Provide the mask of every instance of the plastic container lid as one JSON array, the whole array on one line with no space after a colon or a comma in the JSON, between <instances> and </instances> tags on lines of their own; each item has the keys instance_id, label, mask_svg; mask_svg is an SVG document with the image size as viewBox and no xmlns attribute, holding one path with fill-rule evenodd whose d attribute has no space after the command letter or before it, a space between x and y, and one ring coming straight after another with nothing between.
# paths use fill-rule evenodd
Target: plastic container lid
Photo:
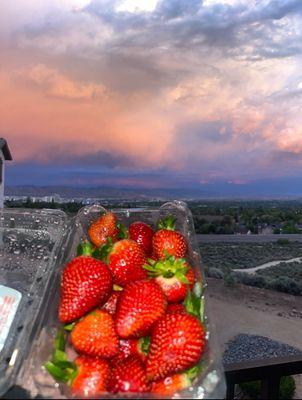
<instances>
[{"instance_id":1,"label":"plastic container lid","mask_svg":"<svg viewBox=\"0 0 302 400\"><path fill-rule=\"evenodd\" d=\"M56 210L37 210L5 209L0 211L0 395L4 394L14 382L20 368L30 349L35 332L40 324L39 315L44 301L48 294L54 272L64 252L63 240L68 234L68 217L64 212Z\"/></svg>"}]
</instances>

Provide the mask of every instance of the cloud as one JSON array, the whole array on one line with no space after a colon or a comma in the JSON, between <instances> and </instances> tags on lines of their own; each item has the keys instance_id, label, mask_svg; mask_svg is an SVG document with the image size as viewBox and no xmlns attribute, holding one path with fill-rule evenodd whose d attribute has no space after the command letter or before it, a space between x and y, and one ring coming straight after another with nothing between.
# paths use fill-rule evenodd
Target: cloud
<instances>
[{"instance_id":1,"label":"cloud","mask_svg":"<svg viewBox=\"0 0 302 400\"><path fill-rule=\"evenodd\" d=\"M163 184L179 181L203 182L219 179L235 182L245 182L257 177L289 175L292 170L300 167L299 155L302 147L301 112L299 107L301 74L302 4L300 0L204 0L160 0L149 9L140 8L130 13L126 2L104 0L52 2L48 0L43 3L32 1L20 3L20 9L11 3L0 17L1 50L4 57L0 69L0 88L2 97L6 101L0 103L0 133L9 140L17 163L29 163L34 160L50 171L53 165L64 167L66 178L76 180L77 166L81 169L81 179L104 182L104 171L113 178L135 183L135 171L147 171L143 178L158 183L161 175ZM151 171L158 173L158 178L151 178ZM286 165L286 160L290 160L290 169ZM25 140L28 146L21 145Z\"/></svg>"},{"instance_id":2,"label":"cloud","mask_svg":"<svg viewBox=\"0 0 302 400\"><path fill-rule=\"evenodd\" d=\"M38 64L34 66L18 73L18 76L34 84L45 91L43 92L48 96L71 100L94 100L108 95L106 89L103 85L90 83L82 83L73 81L69 78L60 73L57 69L50 68L43 64Z\"/></svg>"}]
</instances>

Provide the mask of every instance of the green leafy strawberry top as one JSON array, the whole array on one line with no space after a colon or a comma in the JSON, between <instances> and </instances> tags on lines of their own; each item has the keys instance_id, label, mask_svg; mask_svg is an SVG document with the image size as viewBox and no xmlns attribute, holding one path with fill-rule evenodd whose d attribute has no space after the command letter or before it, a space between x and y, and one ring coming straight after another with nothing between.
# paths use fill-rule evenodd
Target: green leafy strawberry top
<instances>
[{"instance_id":1,"label":"green leafy strawberry top","mask_svg":"<svg viewBox=\"0 0 302 400\"><path fill-rule=\"evenodd\" d=\"M175 230L175 224L176 220L171 214L164 219L160 219L157 224L157 229L159 230L164 229L171 230Z\"/></svg>"},{"instance_id":2,"label":"green leafy strawberry top","mask_svg":"<svg viewBox=\"0 0 302 400\"><path fill-rule=\"evenodd\" d=\"M183 258L176 258L173 256L168 256L163 260L155 261L151 259L148 259L149 264L143 266L144 269L148 271L148 275L151 277L156 277L161 276L165 278L170 278L175 277L185 284L190 284L186 277L189 267L185 259Z\"/></svg>"}]
</instances>

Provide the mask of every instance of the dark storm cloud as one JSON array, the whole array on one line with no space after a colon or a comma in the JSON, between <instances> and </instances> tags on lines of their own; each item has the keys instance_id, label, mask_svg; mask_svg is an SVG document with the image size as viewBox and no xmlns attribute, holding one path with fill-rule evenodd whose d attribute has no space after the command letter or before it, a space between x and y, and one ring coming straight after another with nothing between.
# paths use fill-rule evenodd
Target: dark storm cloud
<instances>
[{"instance_id":1,"label":"dark storm cloud","mask_svg":"<svg viewBox=\"0 0 302 400\"><path fill-rule=\"evenodd\" d=\"M296 29L290 37L287 32L291 25L291 21L285 21L287 17L299 19L302 11L302 0L276 0L253 2L239 2L232 5L217 2L208 6L197 0L160 0L154 11L134 13L116 10L119 1L93 0L83 10L71 13L57 12L57 8L48 13L47 18L33 21L26 25L16 38L23 38L22 46L42 46L43 49L62 56L64 60L60 62L64 69L79 76L87 74L87 68L96 81L100 81L113 90L127 92L136 89L154 91L171 86L194 73L194 69L201 68L207 63L221 66L225 57L251 61L267 59L291 57L302 52L302 33ZM66 38L77 29L82 30L80 35L74 35L73 41L65 41L64 34ZM99 32L103 30L109 30L105 37ZM284 20L283 26L278 23Z\"/></svg>"},{"instance_id":2,"label":"dark storm cloud","mask_svg":"<svg viewBox=\"0 0 302 400\"><path fill-rule=\"evenodd\" d=\"M87 153L81 154L75 154L72 152L68 152L68 148L64 148L57 146L48 145L48 156L42 161L38 161L45 166L52 165L75 168L77 167L81 168L85 167L89 168L92 167L92 169L97 166L111 169L120 168L134 168L138 166L136 160L125 154L118 154L113 152L98 150Z\"/></svg>"},{"instance_id":3,"label":"dark storm cloud","mask_svg":"<svg viewBox=\"0 0 302 400\"><path fill-rule=\"evenodd\" d=\"M125 46L130 49L146 47L150 50L163 45L176 48L182 48L186 45L189 52L190 46L197 47L203 44L216 44L227 48L246 44L253 43L254 29L265 28L258 39L264 43L274 40L268 34L270 29L278 29L271 24L292 14L300 14L302 10L302 2L298 0L272 0L268 2L259 2L254 5L248 2L232 5L216 3L210 6L204 6L201 1L167 0L159 1L153 13L140 13L116 12L113 7L105 9L103 1L95 0L87 6L86 11L99 17L101 21L108 24L113 28L117 35L114 41L110 44L110 48L116 49ZM245 32L243 43L241 36L243 28L250 30L250 36ZM262 56L276 57L267 50ZM292 42L292 52L294 47Z\"/></svg>"},{"instance_id":4,"label":"dark storm cloud","mask_svg":"<svg viewBox=\"0 0 302 400\"><path fill-rule=\"evenodd\" d=\"M225 143L229 142L232 138L233 134L230 127L219 121L206 122L202 121L189 121L179 127L177 133L177 142L181 145L189 145L193 148L196 146L200 146L201 144L206 142L211 143Z\"/></svg>"},{"instance_id":5,"label":"dark storm cloud","mask_svg":"<svg viewBox=\"0 0 302 400\"><path fill-rule=\"evenodd\" d=\"M297 149L302 141L299 103L301 94L301 62L298 56L302 53L302 0L238 0L233 2L200 0L160 0L152 12L143 11L137 12L118 11L119 1L95 0L85 7L74 11L77 1L45 0L38 15L35 0L21 0L25 11L31 8L25 23L16 23L13 12L7 24L11 31L7 54L3 59L4 67L0 69L0 81L4 102L0 105L4 136L16 144L16 153L21 161L9 170L9 178L15 182L22 179L53 182L99 184L111 181L119 184L132 185L151 182L157 186L193 184L213 179L236 180L242 182L263 177L287 175L298 169L302 161ZM20 146L26 135L32 138L28 147ZM102 95L93 97L94 88L100 89ZM34 165L28 162L33 159L40 160ZM3 19L0 14L0 33Z\"/></svg>"}]
</instances>

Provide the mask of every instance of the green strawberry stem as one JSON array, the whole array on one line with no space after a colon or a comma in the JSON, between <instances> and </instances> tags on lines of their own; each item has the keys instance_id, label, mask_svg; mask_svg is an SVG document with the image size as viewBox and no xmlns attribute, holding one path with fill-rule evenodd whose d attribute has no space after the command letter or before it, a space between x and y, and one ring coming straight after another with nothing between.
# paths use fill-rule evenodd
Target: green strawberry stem
<instances>
[{"instance_id":1,"label":"green strawberry stem","mask_svg":"<svg viewBox=\"0 0 302 400\"><path fill-rule=\"evenodd\" d=\"M171 214L164 219L160 219L157 224L157 229L159 230L164 229L171 230L175 230L175 224L176 220Z\"/></svg>"},{"instance_id":2,"label":"green strawberry stem","mask_svg":"<svg viewBox=\"0 0 302 400\"><path fill-rule=\"evenodd\" d=\"M119 231L118 235L118 239L125 239L129 237L128 231L126 227L122 223L118 222L117 225L117 227Z\"/></svg>"},{"instance_id":3,"label":"green strawberry stem","mask_svg":"<svg viewBox=\"0 0 302 400\"><path fill-rule=\"evenodd\" d=\"M62 330L58 331L55 339L54 346L55 350L65 351L65 347L66 341L65 334Z\"/></svg>"},{"instance_id":4,"label":"green strawberry stem","mask_svg":"<svg viewBox=\"0 0 302 400\"><path fill-rule=\"evenodd\" d=\"M58 331L54 343L54 348L51 361L47 361L44 365L45 368L52 377L57 381L71 384L73 380L77 373L77 368L76 364L68 360L67 354L65 352L66 334L62 331Z\"/></svg>"},{"instance_id":5,"label":"green strawberry stem","mask_svg":"<svg viewBox=\"0 0 302 400\"><path fill-rule=\"evenodd\" d=\"M53 353L53 357L52 359L54 364L56 364L58 362L67 361L67 356L65 352L66 351L58 350L60 349L55 349Z\"/></svg>"},{"instance_id":6,"label":"green strawberry stem","mask_svg":"<svg viewBox=\"0 0 302 400\"><path fill-rule=\"evenodd\" d=\"M142 352L146 354L148 354L150 345L150 340L152 339L148 336L144 337L143 337L139 339L139 346Z\"/></svg>"},{"instance_id":7,"label":"green strawberry stem","mask_svg":"<svg viewBox=\"0 0 302 400\"><path fill-rule=\"evenodd\" d=\"M185 372L185 373L190 380L191 382L198 376L201 371L201 366L197 364L186 371Z\"/></svg>"},{"instance_id":8,"label":"green strawberry stem","mask_svg":"<svg viewBox=\"0 0 302 400\"><path fill-rule=\"evenodd\" d=\"M192 291L188 290L184 303L186 311L196 317L200 320L202 321L201 316L201 299L193 292Z\"/></svg>"},{"instance_id":9,"label":"green strawberry stem","mask_svg":"<svg viewBox=\"0 0 302 400\"><path fill-rule=\"evenodd\" d=\"M92 256L97 259L102 261L107 262L108 261L108 257L111 251L113 246L113 242L111 237L108 237L106 243L97 248L97 249L93 251Z\"/></svg>"},{"instance_id":10,"label":"green strawberry stem","mask_svg":"<svg viewBox=\"0 0 302 400\"><path fill-rule=\"evenodd\" d=\"M81 243L80 243L77 248L77 256L88 255L86 256L91 256L93 252L94 247L93 246L90 242L86 241Z\"/></svg>"},{"instance_id":11,"label":"green strawberry stem","mask_svg":"<svg viewBox=\"0 0 302 400\"><path fill-rule=\"evenodd\" d=\"M70 332L72 331L75 325L75 322L72 323L64 325L64 330Z\"/></svg>"},{"instance_id":12,"label":"green strawberry stem","mask_svg":"<svg viewBox=\"0 0 302 400\"><path fill-rule=\"evenodd\" d=\"M64 370L57 366L53 363L49 361L44 364L45 368L48 372L55 380L67 383L69 380L68 374L66 374Z\"/></svg>"},{"instance_id":13,"label":"green strawberry stem","mask_svg":"<svg viewBox=\"0 0 302 400\"><path fill-rule=\"evenodd\" d=\"M149 277L156 277L161 276L165 278L171 278L175 276L180 281L186 284L190 284L186 276L187 272L188 272L189 268L186 263L186 260L182 258L178 259L177 260L174 256L170 256L165 259L154 262L153 261L151 265L147 264L142 267L148 271Z\"/></svg>"}]
</instances>

